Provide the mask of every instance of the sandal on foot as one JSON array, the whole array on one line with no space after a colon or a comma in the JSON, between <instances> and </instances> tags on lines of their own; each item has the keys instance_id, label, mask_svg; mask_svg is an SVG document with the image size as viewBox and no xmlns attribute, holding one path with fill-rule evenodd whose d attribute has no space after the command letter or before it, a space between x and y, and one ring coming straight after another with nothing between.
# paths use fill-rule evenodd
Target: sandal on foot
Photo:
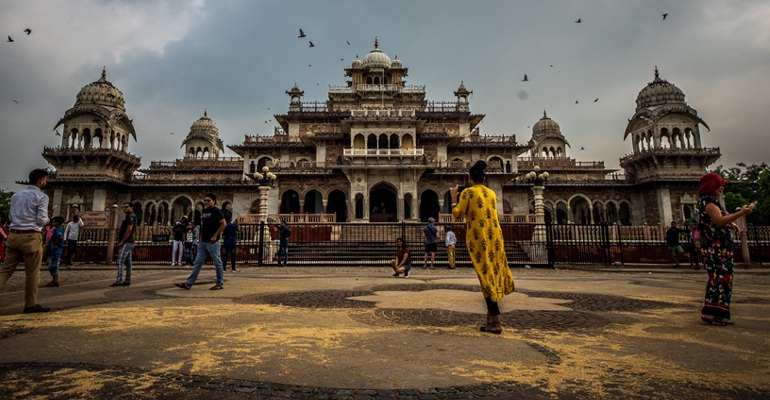
<instances>
[{"instance_id":1,"label":"sandal on foot","mask_svg":"<svg viewBox=\"0 0 770 400\"><path fill-rule=\"evenodd\" d=\"M43 286L46 287L58 287L60 286L58 282L53 282L53 281Z\"/></svg>"},{"instance_id":2,"label":"sandal on foot","mask_svg":"<svg viewBox=\"0 0 770 400\"><path fill-rule=\"evenodd\" d=\"M175 283L174 285L177 287L187 290L190 290L191 288L191 286L190 286L185 283Z\"/></svg>"},{"instance_id":3,"label":"sandal on foot","mask_svg":"<svg viewBox=\"0 0 770 400\"><path fill-rule=\"evenodd\" d=\"M223 288L223 286L217 285L214 286L209 289L212 290L222 290Z\"/></svg>"}]
</instances>

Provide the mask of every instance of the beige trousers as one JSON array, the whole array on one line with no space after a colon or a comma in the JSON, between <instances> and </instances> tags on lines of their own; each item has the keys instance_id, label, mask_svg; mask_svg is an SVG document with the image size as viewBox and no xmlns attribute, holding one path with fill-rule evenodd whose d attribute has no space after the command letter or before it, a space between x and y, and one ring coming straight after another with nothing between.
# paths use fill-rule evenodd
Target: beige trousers
<instances>
[{"instance_id":1,"label":"beige trousers","mask_svg":"<svg viewBox=\"0 0 770 400\"><path fill-rule=\"evenodd\" d=\"M6 243L6 259L4 264L0 270L0 290L3 288L8 279L12 276L20 262L24 262L26 275L25 286L25 306L29 307L37 305L37 297L39 285L41 263L43 258L42 235L39 233L20 234L11 232Z\"/></svg>"},{"instance_id":2,"label":"beige trousers","mask_svg":"<svg viewBox=\"0 0 770 400\"><path fill-rule=\"evenodd\" d=\"M447 251L449 266L451 268L455 268L455 245L450 245L448 246L447 247Z\"/></svg>"}]
</instances>

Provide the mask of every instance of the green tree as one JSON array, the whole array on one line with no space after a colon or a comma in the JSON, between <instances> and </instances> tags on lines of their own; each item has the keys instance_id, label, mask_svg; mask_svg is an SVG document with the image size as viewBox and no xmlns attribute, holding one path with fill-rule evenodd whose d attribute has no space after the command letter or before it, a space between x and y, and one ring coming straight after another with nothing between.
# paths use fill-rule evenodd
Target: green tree
<instances>
[{"instance_id":1,"label":"green tree","mask_svg":"<svg viewBox=\"0 0 770 400\"><path fill-rule=\"evenodd\" d=\"M3 221L7 221L10 207L10 199L14 192L4 190L0 188L0 218Z\"/></svg>"},{"instance_id":2,"label":"green tree","mask_svg":"<svg viewBox=\"0 0 770 400\"><path fill-rule=\"evenodd\" d=\"M720 165L715 171L732 183L726 185L724 197L726 209L731 213L737 208L753 202L757 202L757 209L747 217L747 222L757 225L770 225L770 166L766 163L748 165L744 163L738 163L735 167L725 168Z\"/></svg>"}]
</instances>

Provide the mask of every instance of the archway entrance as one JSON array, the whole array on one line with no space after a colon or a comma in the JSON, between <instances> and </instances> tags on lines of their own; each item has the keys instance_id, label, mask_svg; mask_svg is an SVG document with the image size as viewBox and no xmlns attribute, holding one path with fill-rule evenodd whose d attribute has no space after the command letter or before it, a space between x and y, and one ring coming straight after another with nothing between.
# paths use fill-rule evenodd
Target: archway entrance
<instances>
[{"instance_id":1,"label":"archway entrance","mask_svg":"<svg viewBox=\"0 0 770 400\"><path fill-rule=\"evenodd\" d=\"M369 220L371 222L397 222L397 210L396 193L394 189L384 184L379 184L371 190L369 198L370 213Z\"/></svg>"},{"instance_id":2,"label":"archway entrance","mask_svg":"<svg viewBox=\"0 0 770 400\"><path fill-rule=\"evenodd\" d=\"M346 196L342 191L338 190L333 190L329 195L327 205L327 211L330 215L332 213L336 214L336 222L347 222L347 211Z\"/></svg>"},{"instance_id":3,"label":"archway entrance","mask_svg":"<svg viewBox=\"0 0 770 400\"><path fill-rule=\"evenodd\" d=\"M429 218L433 218L438 220L439 213L438 194L432 190L427 190L422 193L420 200L420 220L423 222L427 222Z\"/></svg>"},{"instance_id":4,"label":"archway entrance","mask_svg":"<svg viewBox=\"0 0 770 400\"><path fill-rule=\"evenodd\" d=\"M299 214L300 210L299 197L296 191L289 189L284 192L281 197L280 214Z\"/></svg>"}]
</instances>

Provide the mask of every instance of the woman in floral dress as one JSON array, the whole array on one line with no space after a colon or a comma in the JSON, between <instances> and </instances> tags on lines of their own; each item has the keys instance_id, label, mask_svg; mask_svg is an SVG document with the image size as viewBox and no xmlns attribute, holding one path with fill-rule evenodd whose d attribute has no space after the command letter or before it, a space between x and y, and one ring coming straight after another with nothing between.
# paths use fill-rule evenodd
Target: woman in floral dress
<instances>
[{"instance_id":1,"label":"woman in floral dress","mask_svg":"<svg viewBox=\"0 0 770 400\"><path fill-rule=\"evenodd\" d=\"M701 256L708 275L704 306L701 311L703 321L710 324L719 326L732 325L730 309L733 275L733 246L732 231L735 227L734 221L743 216L751 213L755 209L755 204L745 205L737 212L730 215L718 201L724 190L724 185L728 183L719 175L715 173L709 173L700 178L701 187L698 192L700 196L697 206L697 211L699 218L699 229L701 236Z\"/></svg>"},{"instance_id":2,"label":"woman in floral dress","mask_svg":"<svg viewBox=\"0 0 770 400\"><path fill-rule=\"evenodd\" d=\"M458 185L450 188L453 208L452 212L455 220L465 217L466 231L466 246L478 277L488 310L486 326L481 326L480 331L500 334L502 330L498 303L506 295L514 292L514 282L512 274L509 268L504 246L504 241L497 213L497 201L495 193L484 184L486 164L484 161L477 161L468 173L473 185L466 188L458 195Z\"/></svg>"}]
</instances>

